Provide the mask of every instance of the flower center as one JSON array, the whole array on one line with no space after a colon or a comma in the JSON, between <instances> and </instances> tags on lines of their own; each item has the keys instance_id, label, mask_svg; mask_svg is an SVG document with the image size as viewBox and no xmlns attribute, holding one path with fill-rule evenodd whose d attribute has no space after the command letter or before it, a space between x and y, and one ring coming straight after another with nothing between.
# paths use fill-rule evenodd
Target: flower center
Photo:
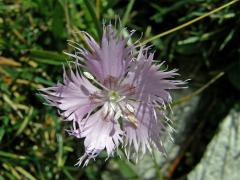
<instances>
[{"instance_id":1,"label":"flower center","mask_svg":"<svg viewBox=\"0 0 240 180\"><path fill-rule=\"evenodd\" d=\"M117 91L112 90L108 92L108 97L111 102L117 102L120 98L121 97Z\"/></svg>"},{"instance_id":2,"label":"flower center","mask_svg":"<svg viewBox=\"0 0 240 180\"><path fill-rule=\"evenodd\" d=\"M126 98L126 96L122 96L118 91L113 90L109 90L107 93L107 96L108 100L103 106L103 115L104 119L108 120L108 117L113 117L114 115L114 119L118 121L121 125L122 119L119 120L120 116L121 118L122 116L123 120L127 120L131 123L132 123L135 128L139 127L138 126L138 120L135 115L135 111L133 106L126 101L125 103L121 104L120 102Z\"/></svg>"}]
</instances>

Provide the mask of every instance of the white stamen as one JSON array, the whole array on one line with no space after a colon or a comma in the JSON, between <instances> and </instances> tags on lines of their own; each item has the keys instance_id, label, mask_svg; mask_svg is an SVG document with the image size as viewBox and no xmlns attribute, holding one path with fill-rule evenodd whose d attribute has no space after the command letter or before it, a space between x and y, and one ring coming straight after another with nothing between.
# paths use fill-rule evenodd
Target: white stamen
<instances>
[{"instance_id":1,"label":"white stamen","mask_svg":"<svg viewBox=\"0 0 240 180\"><path fill-rule=\"evenodd\" d=\"M121 117L123 116L122 113L123 112L119 109L116 113L114 117L115 120L117 120Z\"/></svg>"},{"instance_id":2,"label":"white stamen","mask_svg":"<svg viewBox=\"0 0 240 180\"><path fill-rule=\"evenodd\" d=\"M138 121L136 117L132 114L128 115L127 114L127 119L132 123L134 123L132 124L136 127L138 127Z\"/></svg>"},{"instance_id":3,"label":"white stamen","mask_svg":"<svg viewBox=\"0 0 240 180\"><path fill-rule=\"evenodd\" d=\"M83 72L83 75L87 78L91 80L104 89L108 91L109 91L109 89L100 83L96 80L95 79L93 75L88 72L84 71L86 72Z\"/></svg>"},{"instance_id":4,"label":"white stamen","mask_svg":"<svg viewBox=\"0 0 240 180\"><path fill-rule=\"evenodd\" d=\"M105 117L108 113L108 106L106 102L103 106L103 113Z\"/></svg>"},{"instance_id":5,"label":"white stamen","mask_svg":"<svg viewBox=\"0 0 240 180\"><path fill-rule=\"evenodd\" d=\"M128 105L127 103L126 108L132 113L136 112L135 111L133 107L133 105L132 107L129 103Z\"/></svg>"},{"instance_id":6,"label":"white stamen","mask_svg":"<svg viewBox=\"0 0 240 180\"><path fill-rule=\"evenodd\" d=\"M121 101L127 97L125 96L123 96L116 101L117 103Z\"/></svg>"},{"instance_id":7,"label":"white stamen","mask_svg":"<svg viewBox=\"0 0 240 180\"><path fill-rule=\"evenodd\" d=\"M111 103L109 103L113 111L116 111L116 107L117 107L115 103L109 102Z\"/></svg>"},{"instance_id":8,"label":"white stamen","mask_svg":"<svg viewBox=\"0 0 240 180\"><path fill-rule=\"evenodd\" d=\"M83 72L83 73L85 76L86 77L91 80L94 80L94 77L88 72Z\"/></svg>"}]
</instances>

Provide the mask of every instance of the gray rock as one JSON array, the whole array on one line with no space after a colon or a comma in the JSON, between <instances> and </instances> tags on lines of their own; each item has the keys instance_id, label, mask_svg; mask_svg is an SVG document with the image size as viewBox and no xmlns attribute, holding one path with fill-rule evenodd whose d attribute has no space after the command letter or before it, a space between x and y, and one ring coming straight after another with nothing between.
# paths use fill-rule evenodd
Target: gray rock
<instances>
[{"instance_id":1,"label":"gray rock","mask_svg":"<svg viewBox=\"0 0 240 180\"><path fill-rule=\"evenodd\" d=\"M189 173L188 178L190 180L240 180L240 131L239 133L240 127L240 113L235 107L223 121L220 125L219 131L214 137L208 145L203 157L198 165Z\"/></svg>"}]
</instances>

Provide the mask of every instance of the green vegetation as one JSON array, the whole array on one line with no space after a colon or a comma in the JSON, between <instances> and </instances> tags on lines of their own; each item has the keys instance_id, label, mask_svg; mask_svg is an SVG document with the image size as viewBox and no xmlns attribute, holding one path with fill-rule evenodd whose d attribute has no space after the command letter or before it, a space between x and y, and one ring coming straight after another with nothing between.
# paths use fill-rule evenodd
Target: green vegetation
<instances>
[{"instance_id":1,"label":"green vegetation","mask_svg":"<svg viewBox=\"0 0 240 180\"><path fill-rule=\"evenodd\" d=\"M201 158L209 142L217 131L219 124L233 106L239 102L240 84L240 4L239 0L231 1L209 0L183 0L179 1L171 0L160 1L154 0L67 0L24 0L20 1L0 0L0 179L89 179L93 180L102 179L142 179L134 164L130 162L122 155L122 159L116 157L106 161L104 153L95 162L91 162L86 168L73 167L77 160L83 153L83 142L68 136L65 131L66 123L62 123L54 108L43 105L43 100L38 94L38 89L62 80L62 65L70 59L63 52L71 52L71 46L67 45L67 40L83 43L80 30L86 31L99 40L101 33L101 25L103 21L107 23L119 17L128 28L137 30L132 40L137 40L143 31L141 42L153 43L153 50L156 50L155 57L158 61L166 61L170 68L178 68L182 79L192 79L189 83L189 90L183 91L174 102L174 108L182 106L194 97L200 98L196 109L190 116L191 120L182 141L178 143L180 149L173 160L165 162L163 168L159 165L157 159L153 159L154 164L152 168L157 178L170 177L176 178L183 177L195 167Z\"/></svg>"}]
</instances>

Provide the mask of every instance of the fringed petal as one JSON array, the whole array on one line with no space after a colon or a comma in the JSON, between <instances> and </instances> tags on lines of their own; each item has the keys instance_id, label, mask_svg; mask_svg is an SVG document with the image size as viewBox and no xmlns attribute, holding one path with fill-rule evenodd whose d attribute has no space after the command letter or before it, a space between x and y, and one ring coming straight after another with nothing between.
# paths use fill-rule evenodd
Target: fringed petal
<instances>
[{"instance_id":1,"label":"fringed petal","mask_svg":"<svg viewBox=\"0 0 240 180\"><path fill-rule=\"evenodd\" d=\"M87 165L90 159L94 159L102 150L106 149L108 156L112 156L119 145L119 142L122 142L122 138L123 132L120 128L119 124L115 121L113 117L108 117L108 119L104 119L104 116L102 110L100 110L95 113L89 117L89 118L86 122L80 134L81 137L85 137L84 144L85 148L85 152L83 156L78 160L80 161L76 164L80 166L83 162L85 166L86 165Z\"/></svg>"}]
</instances>

